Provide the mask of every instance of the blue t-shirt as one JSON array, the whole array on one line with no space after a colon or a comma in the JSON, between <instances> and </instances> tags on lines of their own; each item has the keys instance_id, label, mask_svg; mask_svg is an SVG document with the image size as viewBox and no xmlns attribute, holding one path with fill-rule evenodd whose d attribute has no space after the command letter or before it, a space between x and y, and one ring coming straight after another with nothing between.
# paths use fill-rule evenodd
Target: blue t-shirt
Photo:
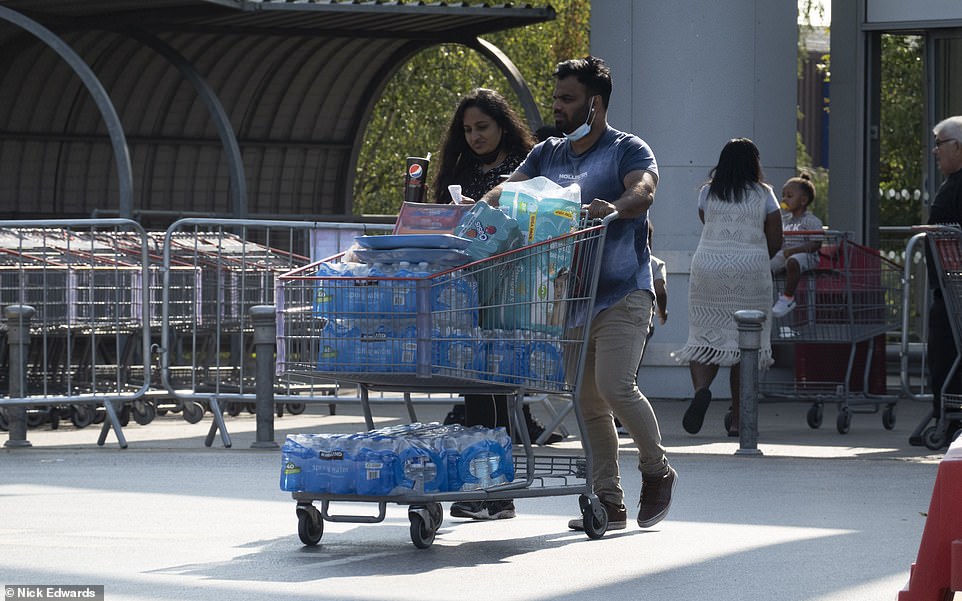
<instances>
[{"instance_id":1,"label":"blue t-shirt","mask_svg":"<svg viewBox=\"0 0 962 601\"><path fill-rule=\"evenodd\" d=\"M580 155L573 154L569 143L563 138L549 138L535 147L517 170L532 178L542 175L563 187L576 183L581 187L582 205L588 205L595 197L613 203L625 192L624 177L631 171L648 170L658 179L657 165L651 148L641 138L609 127L592 148ZM653 290L648 237L647 213L631 219L617 219L609 224L605 240L594 314L612 305L635 290Z\"/></svg>"}]
</instances>

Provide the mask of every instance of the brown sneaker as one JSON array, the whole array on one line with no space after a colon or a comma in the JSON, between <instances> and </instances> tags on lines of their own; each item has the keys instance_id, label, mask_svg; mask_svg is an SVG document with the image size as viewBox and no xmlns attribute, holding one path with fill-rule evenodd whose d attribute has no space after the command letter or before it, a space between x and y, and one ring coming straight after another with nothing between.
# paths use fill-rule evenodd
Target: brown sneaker
<instances>
[{"instance_id":1,"label":"brown sneaker","mask_svg":"<svg viewBox=\"0 0 962 601\"><path fill-rule=\"evenodd\" d=\"M627 514L626 507L622 504L614 505L601 501L608 517L608 522L606 530L618 530L626 528L627 520ZM569 521L568 524L569 529L580 531L584 531L584 525L583 518L577 518Z\"/></svg>"},{"instance_id":2,"label":"brown sneaker","mask_svg":"<svg viewBox=\"0 0 962 601\"><path fill-rule=\"evenodd\" d=\"M659 478L643 476L641 497L639 503L640 507L637 522L641 528L648 528L663 520L669 511L674 487L677 481L677 472L669 466L667 474Z\"/></svg>"}]
</instances>

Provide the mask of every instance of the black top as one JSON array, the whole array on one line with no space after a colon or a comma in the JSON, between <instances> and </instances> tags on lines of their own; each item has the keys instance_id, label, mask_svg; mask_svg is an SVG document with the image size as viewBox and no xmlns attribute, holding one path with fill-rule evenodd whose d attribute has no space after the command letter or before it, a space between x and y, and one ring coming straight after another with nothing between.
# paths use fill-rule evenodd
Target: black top
<instances>
[{"instance_id":1,"label":"black top","mask_svg":"<svg viewBox=\"0 0 962 601\"><path fill-rule=\"evenodd\" d=\"M943 224L962 224L962 169L949 175L941 185L930 208L928 225ZM928 244L926 248L930 288L939 289L939 280Z\"/></svg>"},{"instance_id":2,"label":"black top","mask_svg":"<svg viewBox=\"0 0 962 601\"><path fill-rule=\"evenodd\" d=\"M462 194L475 200L480 200L483 195L502 182L503 176L508 176L512 174L525 158L526 154L508 154L502 163L486 172L483 171L480 163L476 163L456 178L462 186ZM451 201L450 193L445 189L439 202L443 203Z\"/></svg>"}]
</instances>

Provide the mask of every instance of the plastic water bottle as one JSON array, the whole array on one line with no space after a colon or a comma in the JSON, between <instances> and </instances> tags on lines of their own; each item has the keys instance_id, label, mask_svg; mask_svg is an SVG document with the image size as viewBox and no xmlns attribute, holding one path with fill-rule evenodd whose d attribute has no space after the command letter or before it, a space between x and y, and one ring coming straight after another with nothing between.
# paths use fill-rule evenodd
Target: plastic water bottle
<instances>
[{"instance_id":1,"label":"plastic water bottle","mask_svg":"<svg viewBox=\"0 0 962 601\"><path fill-rule=\"evenodd\" d=\"M514 474L511 453L511 442L504 428L489 429L478 426L469 429L461 439L467 447L462 449L461 454L460 478L463 490L483 489L514 480Z\"/></svg>"},{"instance_id":2,"label":"plastic water bottle","mask_svg":"<svg viewBox=\"0 0 962 601\"><path fill-rule=\"evenodd\" d=\"M358 371L359 362L356 351L358 334L356 323L350 320L341 320L331 319L324 325L319 342L318 371Z\"/></svg>"},{"instance_id":3,"label":"plastic water bottle","mask_svg":"<svg viewBox=\"0 0 962 601\"><path fill-rule=\"evenodd\" d=\"M289 435L281 449L282 453L280 484L280 490L292 492L304 491L303 474L314 453L312 449L301 442L296 435Z\"/></svg>"},{"instance_id":4,"label":"plastic water bottle","mask_svg":"<svg viewBox=\"0 0 962 601\"><path fill-rule=\"evenodd\" d=\"M529 358L528 363L528 376L535 380L550 383L564 383L564 373L563 356L561 350L560 343L555 340L544 339L531 341L527 345L526 354Z\"/></svg>"},{"instance_id":5,"label":"plastic water bottle","mask_svg":"<svg viewBox=\"0 0 962 601\"><path fill-rule=\"evenodd\" d=\"M394 449L395 443L394 437L371 432L360 441L356 464L357 472L356 477L357 493L363 495L371 495L380 496L390 494L396 485L395 473L398 456Z\"/></svg>"},{"instance_id":6,"label":"plastic water bottle","mask_svg":"<svg viewBox=\"0 0 962 601\"><path fill-rule=\"evenodd\" d=\"M398 438L398 459L395 471L397 484L396 491L420 493L429 492L437 492L443 490L443 480L445 476L445 471L439 454L434 447L428 433L432 428L426 427L402 437Z\"/></svg>"},{"instance_id":7,"label":"plastic water bottle","mask_svg":"<svg viewBox=\"0 0 962 601\"><path fill-rule=\"evenodd\" d=\"M323 487L325 491L335 494L351 494L355 492L354 475L355 471L354 460L354 442L350 435L336 434L318 438L316 479L318 488Z\"/></svg>"},{"instance_id":8,"label":"plastic water bottle","mask_svg":"<svg viewBox=\"0 0 962 601\"><path fill-rule=\"evenodd\" d=\"M432 304L433 320L441 327L470 328L478 326L479 301L477 280L470 274L454 274L441 276L433 283Z\"/></svg>"}]
</instances>

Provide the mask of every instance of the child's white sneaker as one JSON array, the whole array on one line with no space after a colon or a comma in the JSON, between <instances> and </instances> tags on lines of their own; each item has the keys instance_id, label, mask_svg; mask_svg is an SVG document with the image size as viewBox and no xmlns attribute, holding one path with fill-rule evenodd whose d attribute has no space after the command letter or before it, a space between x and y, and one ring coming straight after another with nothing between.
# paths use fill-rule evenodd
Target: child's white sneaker
<instances>
[{"instance_id":1,"label":"child's white sneaker","mask_svg":"<svg viewBox=\"0 0 962 601\"><path fill-rule=\"evenodd\" d=\"M793 310L796 306L796 302L793 298L789 298L779 293L779 297L772 308L772 313L775 318L780 318L785 316Z\"/></svg>"}]
</instances>

